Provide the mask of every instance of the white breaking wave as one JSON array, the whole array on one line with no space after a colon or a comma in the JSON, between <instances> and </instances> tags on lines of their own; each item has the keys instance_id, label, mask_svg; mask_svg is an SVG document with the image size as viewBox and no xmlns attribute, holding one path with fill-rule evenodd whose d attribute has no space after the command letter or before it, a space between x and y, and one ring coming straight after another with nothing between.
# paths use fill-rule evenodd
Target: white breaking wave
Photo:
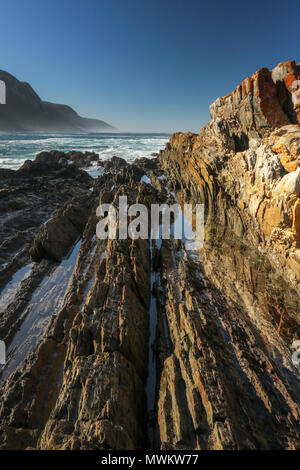
<instances>
[{"instance_id":1,"label":"white breaking wave","mask_svg":"<svg viewBox=\"0 0 300 470\"><path fill-rule=\"evenodd\" d=\"M89 151L98 153L100 158L104 160L109 159L113 156L121 157L130 162L137 158L145 157L150 158L152 153L157 153L164 148L169 138L169 134L68 134L43 134L39 133L21 134L20 133L12 134L0 133L0 168L18 169L27 159L33 160L39 152L43 151L58 150L67 152L71 150L80 151Z\"/></svg>"}]
</instances>

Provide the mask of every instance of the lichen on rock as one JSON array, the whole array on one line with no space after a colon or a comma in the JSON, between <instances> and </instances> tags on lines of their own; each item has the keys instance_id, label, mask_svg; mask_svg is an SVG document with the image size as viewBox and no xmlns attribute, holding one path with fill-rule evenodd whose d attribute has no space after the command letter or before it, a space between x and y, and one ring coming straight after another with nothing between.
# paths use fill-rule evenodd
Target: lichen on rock
<instances>
[{"instance_id":1,"label":"lichen on rock","mask_svg":"<svg viewBox=\"0 0 300 470\"><path fill-rule=\"evenodd\" d=\"M175 133L161 152L152 159L136 159L132 165L117 157L103 163L94 154L45 152L16 172L0 172L0 204L7 222L1 232L1 251L0 289L4 288L18 270L29 263L30 255L36 263L1 316L0 331L8 346L30 318L33 294L38 292L45 278L51 284L55 271L68 260L68 254L78 247L69 281L61 294L62 301L42 329L36 345L8 377L2 370L0 414L0 449L162 449L166 450L277 449L300 449L300 392L299 369L292 361L291 345L300 335L300 186L299 174L300 122L299 107L292 100L292 83L299 78L300 64L290 60L270 71L264 67L242 82L234 92L217 100L210 108L212 120L198 133ZM119 196L125 194L129 204L141 203L149 208L155 203L205 204L205 243L201 250L191 253L180 239L99 240L96 235L98 203L117 204ZM78 167L89 165L92 160L104 168L101 175L94 181ZM149 409L148 384L149 373L154 389L154 408ZM152 371L148 370L149 357L156 361ZM14 350L7 360L13 370ZM19 209L26 209L16 225Z\"/></svg>"}]
</instances>

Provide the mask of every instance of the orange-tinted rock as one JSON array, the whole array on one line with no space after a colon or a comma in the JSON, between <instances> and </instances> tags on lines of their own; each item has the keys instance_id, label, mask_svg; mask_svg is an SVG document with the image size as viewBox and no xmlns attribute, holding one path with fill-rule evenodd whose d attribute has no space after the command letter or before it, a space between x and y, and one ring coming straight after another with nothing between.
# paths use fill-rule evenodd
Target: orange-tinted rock
<instances>
[{"instance_id":1,"label":"orange-tinted rock","mask_svg":"<svg viewBox=\"0 0 300 470\"><path fill-rule=\"evenodd\" d=\"M210 107L211 118L215 121L219 119L227 121L228 135L234 139L236 144L236 150L245 149L247 138L262 136L267 133L272 129L295 123L300 123L300 105L293 102L293 90L292 86L300 76L300 65L293 61L278 65L272 72L265 68L260 69L250 78L245 79L233 92L222 98L218 98Z\"/></svg>"},{"instance_id":2,"label":"orange-tinted rock","mask_svg":"<svg viewBox=\"0 0 300 470\"><path fill-rule=\"evenodd\" d=\"M300 199L298 199L293 208L293 231L297 240L300 241Z\"/></svg>"},{"instance_id":3,"label":"orange-tinted rock","mask_svg":"<svg viewBox=\"0 0 300 470\"><path fill-rule=\"evenodd\" d=\"M300 126L296 125L289 125L278 129L273 132L270 137L270 144L273 151L277 153L280 157L281 162L285 169L290 172L296 170L300 164Z\"/></svg>"},{"instance_id":4,"label":"orange-tinted rock","mask_svg":"<svg viewBox=\"0 0 300 470\"><path fill-rule=\"evenodd\" d=\"M298 82L300 78L300 64L293 61L289 61L279 64L272 72L272 76L273 80L277 87L278 91L279 100L282 107L285 111L289 118L292 123L296 123L300 124L300 87Z\"/></svg>"},{"instance_id":5,"label":"orange-tinted rock","mask_svg":"<svg viewBox=\"0 0 300 470\"><path fill-rule=\"evenodd\" d=\"M172 450L181 449L300 449L299 371L292 362L291 344L300 334L300 251L297 243L300 239L300 168L287 172L298 161L299 125L294 123L296 109L289 108L290 80L297 76L297 63L287 62L270 72L264 68L246 80L231 94L213 105L214 119L197 134L176 132L155 161L137 160L133 166L115 158L106 164L104 174L93 183L93 190L62 200L61 207L47 224L41 227L34 246L36 257L41 260L21 285L19 293L1 317L0 328L10 341L16 331L30 318L31 298L44 278L61 269L59 260L79 235L81 243L68 285L63 291L62 304L55 310L47 329L40 333L39 343L1 387L0 418L0 449L113 449L126 450L145 448ZM119 194L127 194L129 204L174 203L174 194L181 203L204 203L206 220L204 247L198 252L189 252L181 240L98 240L95 235L97 204L104 202L117 204ZM14 202L8 187L0 199L9 198L7 206ZM146 172L152 184L140 180ZM0 276L9 282L5 267ZM56 253L56 263L45 257ZM6 229L6 238L8 243L12 234Z\"/></svg>"},{"instance_id":6,"label":"orange-tinted rock","mask_svg":"<svg viewBox=\"0 0 300 470\"><path fill-rule=\"evenodd\" d=\"M278 100L277 93L277 88L272 79L271 73L268 69L263 68L244 81L242 86L239 85L235 91L223 98L220 98L210 106L210 112L213 120L220 119L224 119L230 121L229 126L229 133L237 140L241 140L243 136L252 137L264 134L267 129L286 125L291 122L283 110Z\"/></svg>"}]
</instances>

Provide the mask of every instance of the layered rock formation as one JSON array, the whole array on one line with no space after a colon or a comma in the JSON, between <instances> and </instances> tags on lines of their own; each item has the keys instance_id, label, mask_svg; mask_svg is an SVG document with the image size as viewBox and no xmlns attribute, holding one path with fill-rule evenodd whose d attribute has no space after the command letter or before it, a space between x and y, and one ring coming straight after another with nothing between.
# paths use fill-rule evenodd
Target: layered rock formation
<instances>
[{"instance_id":1,"label":"layered rock formation","mask_svg":"<svg viewBox=\"0 0 300 470\"><path fill-rule=\"evenodd\" d=\"M227 97L218 100L211 107L212 121L197 134L175 134L157 158L136 160L132 166L118 158L99 163L104 173L93 181L73 163L68 166L69 155L54 152L42 155L19 171L2 173L2 202L7 228L1 232L3 265L0 278L5 300L2 304L1 335L8 345L8 360L1 377L0 444L1 449L244 449L300 449L300 398L299 366L292 361L292 342L300 337L299 319L300 305L300 183L299 156L300 140L299 107L293 98L291 86L299 76L299 65L293 62L278 65L272 72L262 68ZM119 195L127 195L128 204L179 203L205 203L205 245L200 251L188 251L183 241L174 239L102 240L96 238L96 210L99 203L112 203L117 207ZM23 217L26 210L33 220L20 228L19 237L12 236L21 210ZM22 280L16 283L16 274L30 266ZM10 298L7 287L9 280L16 288Z\"/></svg>"},{"instance_id":2,"label":"layered rock formation","mask_svg":"<svg viewBox=\"0 0 300 470\"><path fill-rule=\"evenodd\" d=\"M31 131L54 132L96 132L111 131L115 128L101 120L84 118L79 116L70 106L42 101L37 94L28 83L22 82L7 72L0 70L0 80L5 83L6 95L6 104L1 105L0 110L0 129L11 131Z\"/></svg>"}]
</instances>

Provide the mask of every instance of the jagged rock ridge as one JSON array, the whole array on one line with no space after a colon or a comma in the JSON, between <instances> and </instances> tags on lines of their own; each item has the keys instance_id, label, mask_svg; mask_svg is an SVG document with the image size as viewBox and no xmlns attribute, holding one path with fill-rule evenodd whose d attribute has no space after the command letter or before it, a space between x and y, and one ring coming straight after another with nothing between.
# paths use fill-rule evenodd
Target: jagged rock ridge
<instances>
[{"instance_id":1,"label":"jagged rock ridge","mask_svg":"<svg viewBox=\"0 0 300 470\"><path fill-rule=\"evenodd\" d=\"M129 165L119 158L103 165L103 175L93 182L74 163L66 167L67 154L45 153L17 172L3 172L1 205L8 228L1 233L4 266L0 272L1 288L23 266L29 263L29 253L36 262L1 315L0 330L8 344L14 344L17 327L22 334L33 323L38 310L31 299L43 294L43 305L52 305L49 284L64 262L72 273L58 296L61 300L41 326L38 345L29 344L27 357L10 373L16 354L12 349L2 376L0 415L0 448L75 449L300 449L299 367L292 362L292 341L299 338L300 285L300 229L299 154L300 130L297 105L292 109L288 87L282 102L282 83L299 65L290 62L278 66L273 73L262 70L254 75L253 83L237 101L237 92L212 106L212 121L197 134L174 134L164 150L154 160L140 159ZM198 252L188 252L181 240L98 240L95 235L98 203L117 203L120 194L128 196L128 203L181 203L205 203L206 237L204 248ZM25 207L34 214L35 225L25 218L18 233L18 210ZM48 199L49 212L41 214L35 200ZM266 110L266 96L278 117ZM150 354L154 356L155 365L148 368ZM155 341L149 341L154 326ZM27 239L21 239L27 227Z\"/></svg>"}]
</instances>

